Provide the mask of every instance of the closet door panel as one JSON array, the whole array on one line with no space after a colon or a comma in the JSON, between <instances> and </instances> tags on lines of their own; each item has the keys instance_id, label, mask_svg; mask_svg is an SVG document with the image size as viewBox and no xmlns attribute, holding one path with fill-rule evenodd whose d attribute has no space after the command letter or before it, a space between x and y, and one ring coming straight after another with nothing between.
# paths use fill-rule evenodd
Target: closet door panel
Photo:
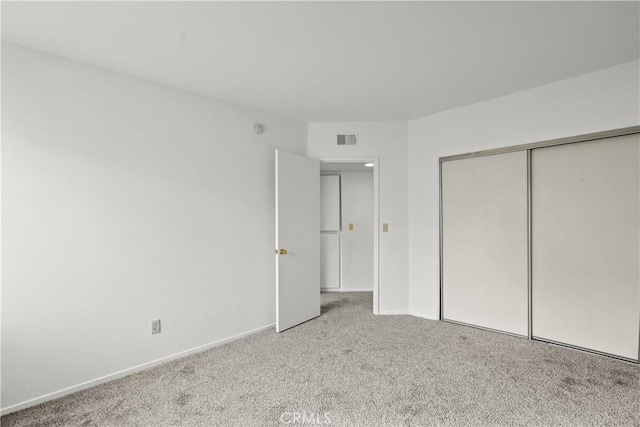
<instances>
[{"instance_id":1,"label":"closet door panel","mask_svg":"<svg viewBox=\"0 0 640 427\"><path fill-rule=\"evenodd\" d=\"M320 259L321 267L321 289L340 289L340 237L339 233L321 233L321 255Z\"/></svg>"},{"instance_id":2,"label":"closet door panel","mask_svg":"<svg viewBox=\"0 0 640 427\"><path fill-rule=\"evenodd\" d=\"M442 242L443 318L451 320L521 335L528 335L528 236L527 151L501 154L442 162Z\"/></svg>"},{"instance_id":3,"label":"closet door panel","mask_svg":"<svg viewBox=\"0 0 640 427\"><path fill-rule=\"evenodd\" d=\"M320 177L320 206L321 210L320 215L320 231L340 231L341 227L341 200L340 177L339 175L324 175Z\"/></svg>"},{"instance_id":4,"label":"closet door panel","mask_svg":"<svg viewBox=\"0 0 640 427\"><path fill-rule=\"evenodd\" d=\"M639 135L630 135L595 141L537 149L532 151L532 330L535 337L637 360L640 317L640 232Z\"/></svg>"}]
</instances>

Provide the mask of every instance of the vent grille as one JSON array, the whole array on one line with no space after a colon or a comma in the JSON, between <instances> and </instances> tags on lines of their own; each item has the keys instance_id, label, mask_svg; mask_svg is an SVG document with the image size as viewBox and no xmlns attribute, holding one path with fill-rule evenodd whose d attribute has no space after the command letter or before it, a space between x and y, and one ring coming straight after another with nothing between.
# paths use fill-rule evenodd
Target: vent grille
<instances>
[{"instance_id":1,"label":"vent grille","mask_svg":"<svg viewBox=\"0 0 640 427\"><path fill-rule=\"evenodd\" d=\"M357 144L357 134L338 134L337 137L337 145L340 146L356 146Z\"/></svg>"}]
</instances>

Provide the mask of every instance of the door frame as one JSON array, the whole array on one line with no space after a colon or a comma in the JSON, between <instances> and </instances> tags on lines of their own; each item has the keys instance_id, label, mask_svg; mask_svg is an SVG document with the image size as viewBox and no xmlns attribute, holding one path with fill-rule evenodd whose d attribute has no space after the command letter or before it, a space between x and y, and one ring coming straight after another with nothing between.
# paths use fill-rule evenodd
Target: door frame
<instances>
[{"instance_id":1,"label":"door frame","mask_svg":"<svg viewBox=\"0 0 640 427\"><path fill-rule=\"evenodd\" d=\"M373 237L373 314L379 315L379 235L380 231L379 214L379 158L375 157L318 157L319 162L330 163L373 163L374 165L372 169L373 177Z\"/></svg>"}]
</instances>

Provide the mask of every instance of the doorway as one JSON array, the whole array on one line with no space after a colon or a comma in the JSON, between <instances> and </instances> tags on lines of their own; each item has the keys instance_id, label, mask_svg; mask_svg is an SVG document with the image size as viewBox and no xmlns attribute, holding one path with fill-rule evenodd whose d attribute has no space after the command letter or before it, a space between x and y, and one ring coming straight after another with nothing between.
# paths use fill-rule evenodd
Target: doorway
<instances>
[{"instance_id":1,"label":"doorway","mask_svg":"<svg viewBox=\"0 0 640 427\"><path fill-rule=\"evenodd\" d=\"M320 159L321 189L321 253L321 291L326 292L372 292L373 313L378 314L379 253L378 242L378 158L332 158Z\"/></svg>"}]
</instances>

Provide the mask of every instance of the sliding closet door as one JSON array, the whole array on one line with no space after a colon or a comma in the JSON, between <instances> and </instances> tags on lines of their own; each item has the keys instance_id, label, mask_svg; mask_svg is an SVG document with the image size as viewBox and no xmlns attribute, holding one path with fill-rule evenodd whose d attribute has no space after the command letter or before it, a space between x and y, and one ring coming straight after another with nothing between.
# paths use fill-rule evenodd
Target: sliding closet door
<instances>
[{"instance_id":1,"label":"sliding closet door","mask_svg":"<svg viewBox=\"0 0 640 427\"><path fill-rule=\"evenodd\" d=\"M528 234L527 151L516 152L442 162L442 257L443 319L456 321L521 335L528 335Z\"/></svg>"},{"instance_id":2,"label":"sliding closet door","mask_svg":"<svg viewBox=\"0 0 640 427\"><path fill-rule=\"evenodd\" d=\"M601 140L532 150L532 332L535 337L636 360L638 355L640 303L639 272L640 195L639 174L639 138L638 134Z\"/></svg>"}]
</instances>

